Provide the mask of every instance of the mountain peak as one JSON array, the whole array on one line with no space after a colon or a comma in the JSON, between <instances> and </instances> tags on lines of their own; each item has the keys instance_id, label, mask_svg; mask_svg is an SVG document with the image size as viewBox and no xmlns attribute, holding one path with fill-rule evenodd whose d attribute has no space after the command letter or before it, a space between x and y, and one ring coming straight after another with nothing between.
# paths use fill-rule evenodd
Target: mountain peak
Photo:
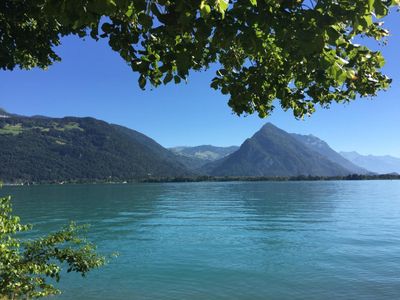
<instances>
[{"instance_id":1,"label":"mountain peak","mask_svg":"<svg viewBox=\"0 0 400 300\"><path fill-rule=\"evenodd\" d=\"M346 175L350 173L348 170L324 157L318 153L311 150L306 145L299 141L290 134L270 123L266 123L252 138L246 140L237 151L218 161L212 164L207 165L208 171L211 175L220 176L297 176L301 175L328 176Z\"/></svg>"},{"instance_id":2,"label":"mountain peak","mask_svg":"<svg viewBox=\"0 0 400 300\"><path fill-rule=\"evenodd\" d=\"M0 119L1 117L5 118L6 117L10 117L10 114L4 109L0 107Z\"/></svg>"},{"instance_id":3,"label":"mountain peak","mask_svg":"<svg viewBox=\"0 0 400 300\"><path fill-rule=\"evenodd\" d=\"M355 154L360 155L357 151L341 151L341 153Z\"/></svg>"},{"instance_id":4,"label":"mountain peak","mask_svg":"<svg viewBox=\"0 0 400 300\"><path fill-rule=\"evenodd\" d=\"M272 123L270 122L266 122L268 123L264 124L260 130L267 129L280 129Z\"/></svg>"},{"instance_id":5,"label":"mountain peak","mask_svg":"<svg viewBox=\"0 0 400 300\"><path fill-rule=\"evenodd\" d=\"M276 135L285 134L286 132L278 127L272 123L270 122L268 122L262 126L254 135L253 137L263 137L267 135Z\"/></svg>"}]
</instances>

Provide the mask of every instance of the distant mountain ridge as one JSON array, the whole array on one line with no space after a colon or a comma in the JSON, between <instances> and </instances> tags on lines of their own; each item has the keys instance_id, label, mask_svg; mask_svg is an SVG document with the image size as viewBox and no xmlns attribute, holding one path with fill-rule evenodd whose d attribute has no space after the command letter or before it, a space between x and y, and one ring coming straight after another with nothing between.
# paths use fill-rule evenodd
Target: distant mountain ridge
<instances>
[{"instance_id":1,"label":"distant mountain ridge","mask_svg":"<svg viewBox=\"0 0 400 300\"><path fill-rule=\"evenodd\" d=\"M168 149L177 155L178 160L191 170L197 170L204 165L208 163L222 158L236 151L239 147L237 146L221 147L209 145L202 145L198 146L191 147L183 146L170 148Z\"/></svg>"},{"instance_id":2,"label":"distant mountain ridge","mask_svg":"<svg viewBox=\"0 0 400 300\"><path fill-rule=\"evenodd\" d=\"M0 118L8 118L12 116L17 116L12 114L11 114L7 112L7 111L2 108L0 108Z\"/></svg>"},{"instance_id":3,"label":"distant mountain ridge","mask_svg":"<svg viewBox=\"0 0 400 300\"><path fill-rule=\"evenodd\" d=\"M243 143L237 151L217 161L209 163L203 167L204 172L214 176L297 176L301 175L324 176L343 176L352 173L343 167L327 159L327 158L312 150L302 142L288 133L278 128L271 123L267 123L257 132Z\"/></svg>"},{"instance_id":4,"label":"distant mountain ridge","mask_svg":"<svg viewBox=\"0 0 400 300\"><path fill-rule=\"evenodd\" d=\"M90 181L99 180L127 180L141 178L149 176L163 176L168 177L193 175L189 170L176 159L175 155L148 137L136 131L117 125L110 124L93 118L85 118L67 117L63 118L33 117L10 116L5 118L0 118L0 178L7 182L36 182L86 180Z\"/></svg>"},{"instance_id":5,"label":"distant mountain ridge","mask_svg":"<svg viewBox=\"0 0 400 300\"><path fill-rule=\"evenodd\" d=\"M313 135L303 135L292 133L292 136L309 147L312 150L318 153L333 162L341 166L346 169L353 174L368 174L372 172L355 164L345 158L337 152L332 149L326 142Z\"/></svg>"},{"instance_id":6,"label":"distant mountain ridge","mask_svg":"<svg viewBox=\"0 0 400 300\"><path fill-rule=\"evenodd\" d=\"M383 156L366 155L362 155L354 151L352 152L340 152L341 155L353 163L358 165L371 171L380 174L385 174L396 173L400 174L400 158L395 157L387 155Z\"/></svg>"},{"instance_id":7,"label":"distant mountain ridge","mask_svg":"<svg viewBox=\"0 0 400 300\"><path fill-rule=\"evenodd\" d=\"M185 156L200 158L200 159L213 161L219 159L228 155L237 150L240 146L235 146L221 147L210 145L202 145L198 146L189 147L185 146L168 148L175 153Z\"/></svg>"}]
</instances>

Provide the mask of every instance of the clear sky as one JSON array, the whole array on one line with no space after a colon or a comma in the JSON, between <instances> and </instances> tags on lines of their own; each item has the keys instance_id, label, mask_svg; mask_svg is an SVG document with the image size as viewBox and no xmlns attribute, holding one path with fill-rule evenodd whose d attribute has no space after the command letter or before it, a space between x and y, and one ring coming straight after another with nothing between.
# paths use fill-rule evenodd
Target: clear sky
<instances>
[{"instance_id":1,"label":"clear sky","mask_svg":"<svg viewBox=\"0 0 400 300\"><path fill-rule=\"evenodd\" d=\"M52 66L46 71L38 69L27 71L16 70L11 72L0 71L0 106L13 113L28 115L43 115L55 117L70 116L90 116L137 130L151 137L164 146L212 144L222 146L239 145L268 121L287 131L305 134L313 134L328 142L335 150L346 151L356 150L360 153L381 155L388 154L400 157L400 35L400 13L393 13L385 21L392 35L387 46L382 49L387 61L385 72L394 80L390 91L381 93L374 100L365 99L356 101L348 105L334 105L328 110L319 109L313 116L302 121L295 120L291 113L277 109L272 116L266 119L260 119L256 116L238 117L232 114L227 104L228 98L209 87L210 79L215 75L213 71L192 74L187 84L170 85L152 90L141 91L137 84L138 75L132 72L119 56L110 49L105 42L84 41L71 37L65 38L62 45L57 50L63 61Z\"/></svg>"}]
</instances>

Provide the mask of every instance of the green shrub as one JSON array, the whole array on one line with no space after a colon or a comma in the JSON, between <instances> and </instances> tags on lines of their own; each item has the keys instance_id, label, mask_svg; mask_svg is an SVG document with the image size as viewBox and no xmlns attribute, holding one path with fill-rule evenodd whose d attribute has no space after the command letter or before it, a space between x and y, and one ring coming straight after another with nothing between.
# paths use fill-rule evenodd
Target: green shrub
<instances>
[{"instance_id":1,"label":"green shrub","mask_svg":"<svg viewBox=\"0 0 400 300\"><path fill-rule=\"evenodd\" d=\"M33 240L23 241L17 237L17 233L30 230L33 226L21 224L18 216L12 215L11 197L0 198L0 299L25 299L31 297L38 298L62 293L50 282L59 281L63 265L67 268L67 272L75 272L79 273L83 276L92 269L97 268L105 264L105 257L98 255L95 250L95 246L79 236L87 226L78 226L73 223L56 232L44 237Z\"/></svg>"}]
</instances>

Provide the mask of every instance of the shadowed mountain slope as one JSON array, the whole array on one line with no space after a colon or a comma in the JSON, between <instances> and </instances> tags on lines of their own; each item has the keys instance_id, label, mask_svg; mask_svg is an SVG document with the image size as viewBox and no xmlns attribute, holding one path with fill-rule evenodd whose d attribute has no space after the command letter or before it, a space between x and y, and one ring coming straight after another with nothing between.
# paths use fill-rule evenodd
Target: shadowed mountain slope
<instances>
[{"instance_id":1,"label":"shadowed mountain slope","mask_svg":"<svg viewBox=\"0 0 400 300\"><path fill-rule=\"evenodd\" d=\"M292 134L292 136L309 147L311 150L316 152L333 162L340 165L354 174L367 174L371 172L351 162L335 151L324 141L312 135L308 135Z\"/></svg>"},{"instance_id":2,"label":"shadowed mountain slope","mask_svg":"<svg viewBox=\"0 0 400 300\"><path fill-rule=\"evenodd\" d=\"M267 123L255 134L244 142L237 151L220 160L208 164L203 167L203 171L211 175L218 176L297 176L302 175L325 176L336 176L347 175L351 172L345 168L331 161L308 147L290 134L278 128L270 123Z\"/></svg>"}]
</instances>

